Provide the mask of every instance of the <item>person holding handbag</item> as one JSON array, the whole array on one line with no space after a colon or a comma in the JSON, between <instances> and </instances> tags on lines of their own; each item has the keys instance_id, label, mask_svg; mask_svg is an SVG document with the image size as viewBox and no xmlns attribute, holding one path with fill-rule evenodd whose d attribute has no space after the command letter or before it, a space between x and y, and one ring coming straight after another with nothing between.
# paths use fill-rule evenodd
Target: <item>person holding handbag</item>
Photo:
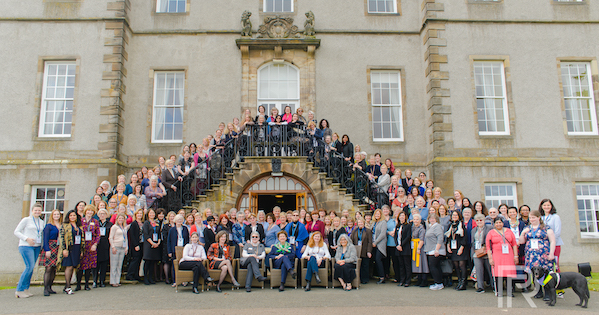
<instances>
[{"instance_id":1,"label":"person holding handbag","mask_svg":"<svg viewBox=\"0 0 599 315\"><path fill-rule=\"evenodd\" d=\"M471 250L476 276L476 293L485 293L484 286L485 274L491 274L491 272L487 254L486 243L485 241L488 233L492 228L488 225L485 225L485 215L480 213L473 216L477 226L471 231L471 241L472 245Z\"/></svg>"}]
</instances>

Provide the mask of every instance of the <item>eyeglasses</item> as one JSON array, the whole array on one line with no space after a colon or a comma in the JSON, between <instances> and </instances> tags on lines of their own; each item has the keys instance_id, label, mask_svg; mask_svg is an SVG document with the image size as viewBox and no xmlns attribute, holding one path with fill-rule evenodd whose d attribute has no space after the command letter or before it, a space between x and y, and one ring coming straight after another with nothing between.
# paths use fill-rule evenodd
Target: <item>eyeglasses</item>
<instances>
[{"instance_id":1,"label":"eyeglasses","mask_svg":"<svg viewBox=\"0 0 599 315\"><path fill-rule=\"evenodd\" d=\"M250 238L260 238L257 236L253 236Z\"/></svg>"}]
</instances>

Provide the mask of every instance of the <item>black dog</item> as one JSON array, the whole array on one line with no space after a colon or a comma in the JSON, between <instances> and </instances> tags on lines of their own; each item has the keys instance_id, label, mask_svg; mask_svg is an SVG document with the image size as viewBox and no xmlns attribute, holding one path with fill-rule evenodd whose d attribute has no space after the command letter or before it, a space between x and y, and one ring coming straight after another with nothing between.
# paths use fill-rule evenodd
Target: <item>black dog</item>
<instances>
[{"instance_id":1,"label":"black dog","mask_svg":"<svg viewBox=\"0 0 599 315\"><path fill-rule=\"evenodd\" d=\"M543 285L550 299L548 302L549 306L554 306L556 302L556 290L561 289L572 288L574 292L579 296L580 303L575 305L587 308L588 300L590 296L587 279L581 273L571 272L554 273L539 267L534 267L533 269L534 279L541 280L545 283Z\"/></svg>"}]
</instances>

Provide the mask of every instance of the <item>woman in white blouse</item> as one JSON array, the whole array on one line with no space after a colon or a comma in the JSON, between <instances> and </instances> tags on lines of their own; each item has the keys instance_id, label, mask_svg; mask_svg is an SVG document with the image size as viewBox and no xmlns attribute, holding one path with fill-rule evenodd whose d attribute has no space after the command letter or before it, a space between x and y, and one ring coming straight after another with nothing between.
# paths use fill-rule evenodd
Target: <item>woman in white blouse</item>
<instances>
[{"instance_id":1,"label":"woman in white blouse","mask_svg":"<svg viewBox=\"0 0 599 315\"><path fill-rule=\"evenodd\" d=\"M179 263L179 269L184 270L193 270L193 294L199 294L198 287L200 275L208 282L212 282L213 280L204 266L202 262L204 260L207 258L205 250L203 246L199 244L199 237L197 232L193 232L190 237L190 243L186 245L183 250L183 256Z\"/></svg>"},{"instance_id":2,"label":"woman in white blouse","mask_svg":"<svg viewBox=\"0 0 599 315\"><path fill-rule=\"evenodd\" d=\"M307 267L307 271L305 277L307 283L304 291L311 291L311 282L313 275L319 284L321 280L318 274L318 268L325 267L326 263L325 259L330 259L331 257L326 245L323 240L321 233L315 230L310 237L305 250L302 255L302 259L308 259Z\"/></svg>"},{"instance_id":3,"label":"woman in white blouse","mask_svg":"<svg viewBox=\"0 0 599 315\"><path fill-rule=\"evenodd\" d=\"M40 219L42 208L41 204L36 203L32 208L30 216L23 218L14 231L14 235L20 239L19 244L19 251L25 263L25 268L19 280L15 294L16 298L27 298L33 295L28 292L32 275L35 267L35 263L41 251L43 231L45 227L44 221Z\"/></svg>"},{"instance_id":4,"label":"woman in white blouse","mask_svg":"<svg viewBox=\"0 0 599 315\"><path fill-rule=\"evenodd\" d=\"M127 234L129 227L126 223L126 214L120 213L116 215L115 223L111 228L109 234L109 241L111 249L110 252L110 282L111 286L116 287L120 286L120 281L123 262L125 256L128 250L128 245Z\"/></svg>"}]
</instances>

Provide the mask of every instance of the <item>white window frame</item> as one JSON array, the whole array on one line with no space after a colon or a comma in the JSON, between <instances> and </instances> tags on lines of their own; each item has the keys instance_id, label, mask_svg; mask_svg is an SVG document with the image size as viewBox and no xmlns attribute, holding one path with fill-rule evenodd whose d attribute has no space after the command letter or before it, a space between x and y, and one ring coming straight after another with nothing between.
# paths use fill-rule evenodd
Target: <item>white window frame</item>
<instances>
[{"instance_id":1,"label":"white window frame","mask_svg":"<svg viewBox=\"0 0 599 315\"><path fill-rule=\"evenodd\" d=\"M397 0L367 0L367 7L368 13L373 14L396 14L397 12ZM394 11L371 11L370 9L370 5L371 1L375 1L377 2L379 1L392 2L393 10ZM378 6L377 4L377 8L378 10Z\"/></svg>"},{"instance_id":2,"label":"white window frame","mask_svg":"<svg viewBox=\"0 0 599 315\"><path fill-rule=\"evenodd\" d=\"M284 65L292 68L296 70L297 75L295 79L297 83L296 90L297 94L297 98L290 97L288 98L275 98L265 97L262 94L261 83L262 85L262 80L261 72L266 68L275 65L279 64L271 62L260 67L257 72L257 78L258 82L257 87L257 108L261 105L265 106L266 112L270 117L270 111L272 107L277 107L281 116L285 113L283 111L286 105L290 105L292 109L292 113L295 113L295 110L299 107L301 90L300 89L300 69L293 65L289 63L283 63Z\"/></svg>"},{"instance_id":3,"label":"white window frame","mask_svg":"<svg viewBox=\"0 0 599 315\"><path fill-rule=\"evenodd\" d=\"M170 5L171 0L156 0L156 13L186 13L187 11L187 0L174 0L172 1L177 1L177 4L182 1L184 4L184 10L182 11L169 11ZM166 7L164 11L161 10L161 9L165 4ZM178 9L178 4L177 7Z\"/></svg>"},{"instance_id":4,"label":"white window frame","mask_svg":"<svg viewBox=\"0 0 599 315\"><path fill-rule=\"evenodd\" d=\"M476 103L477 115L477 120L478 134L483 136L492 135L510 135L509 116L505 72L504 62L500 60L498 61L474 61L473 68L473 73L475 85L475 89L474 93ZM503 96L499 97L494 95L492 96L483 95L481 96L477 95L477 88L476 69L478 64L499 64L500 66L502 89ZM502 103L503 121L504 131L481 131L480 125L480 121L478 117L478 113L481 109L478 109L478 99L501 99ZM496 129L501 122L496 119L496 115L492 114L495 118ZM485 82L483 82L483 90L485 86L486 88ZM488 118L485 122L489 121ZM483 75L483 81L484 79L484 73Z\"/></svg>"},{"instance_id":5,"label":"white window frame","mask_svg":"<svg viewBox=\"0 0 599 315\"><path fill-rule=\"evenodd\" d=\"M401 70L371 70L370 75L370 102L372 114L372 136L373 141L378 142L391 142L404 141L403 120L403 108L402 85ZM374 109L380 107L381 109L384 107L397 108L399 112L398 121L394 122L390 121L390 123L395 123L400 125L398 127L400 135L399 137L391 138L379 138L375 137L375 119ZM393 104L375 103L375 90L372 78L374 74L396 74L398 79L398 85L397 89L398 97L398 104ZM381 101L383 98L381 94ZM389 101L391 98L389 95ZM379 122L382 123L383 121Z\"/></svg>"},{"instance_id":6,"label":"white window frame","mask_svg":"<svg viewBox=\"0 0 599 315\"><path fill-rule=\"evenodd\" d=\"M590 62L562 62L560 64L562 87L562 97L564 101L564 109L566 113L566 128L569 135L598 135L597 120L594 95L592 74ZM565 80L569 80L570 76L564 74L564 66L568 65L585 65L589 95L587 96L582 95L578 96L566 96L567 88ZM584 124L581 126L576 126L572 122L574 131L570 131L568 125L568 111L566 104L567 99L587 100L588 104L588 109L579 109L579 116L583 116L582 111L588 111L590 116L591 126L591 131L577 131L575 129L584 128ZM569 110L574 114L575 110ZM582 83L579 87L583 88Z\"/></svg>"},{"instance_id":7,"label":"white window frame","mask_svg":"<svg viewBox=\"0 0 599 315\"><path fill-rule=\"evenodd\" d=\"M32 206L38 202L42 203L42 214L44 214L45 221L48 222L49 220L49 214L53 211L51 210L57 209L56 204L57 201L62 201L63 206L62 213L64 213L64 207L66 202L65 195L66 190L64 185L32 185L31 190L31 201L30 205ZM42 200L37 198L37 189L45 189L45 196ZM50 199L46 198L48 189L54 189L55 193L54 198ZM50 208L47 208L47 204L48 200L54 202L54 207ZM63 195L58 197L58 193L61 188Z\"/></svg>"},{"instance_id":8,"label":"white window frame","mask_svg":"<svg viewBox=\"0 0 599 315\"><path fill-rule=\"evenodd\" d=\"M579 227L581 238L588 238L599 239L598 221L597 217L599 210L599 182L576 182L576 193L577 207L579 223ZM588 232L588 227L589 223L593 225L595 232ZM587 226L587 232L582 232L582 225L583 221ZM580 208L582 201L584 208ZM580 214L584 212L584 217ZM584 189L585 186L590 189Z\"/></svg>"},{"instance_id":9,"label":"white window frame","mask_svg":"<svg viewBox=\"0 0 599 315\"><path fill-rule=\"evenodd\" d=\"M268 13L293 13L294 11L294 0L263 0L263 12ZM282 8L284 8L284 2L286 1L290 1L291 5L290 8L292 9L289 11L284 11L284 9L280 11L275 11L274 9L275 7L274 2L276 1L281 1ZM267 3L268 1L272 1L273 3L273 11L267 11Z\"/></svg>"},{"instance_id":10,"label":"white window frame","mask_svg":"<svg viewBox=\"0 0 599 315\"><path fill-rule=\"evenodd\" d=\"M46 61L44 67L42 91L42 97L40 109L40 114L38 136L41 137L55 137L66 138L72 136L72 128L74 95L76 87L76 65L75 61ZM73 92L73 96L69 98L65 96L63 97L49 97L47 94L48 90L49 68L52 66L60 67L65 65L67 66L65 77L65 83L64 88L72 88ZM59 134L50 133L46 135L45 130L46 119L48 116L48 102L61 102L61 100L65 102L62 112L62 121L59 122L63 124L63 133ZM75 70L75 75L68 75L68 68L72 66ZM64 127L67 123L70 127L70 133L64 133ZM55 117L51 122L53 126L52 129L52 133L54 130L54 125L57 122ZM67 85L69 77L72 77L73 85ZM71 102L71 108L67 110L67 102ZM70 121L65 117L70 115ZM52 111L53 115L56 111ZM58 76L54 79L57 80Z\"/></svg>"},{"instance_id":11,"label":"white window frame","mask_svg":"<svg viewBox=\"0 0 599 315\"><path fill-rule=\"evenodd\" d=\"M157 114L157 109L163 108L167 109L170 108L179 109L181 112L181 127L182 129L184 124L184 120L185 92L185 80L186 80L184 71L155 71L154 74L153 102L152 115L152 143L183 143L183 129L181 132L181 139L158 139L156 138L158 130L157 125ZM163 75L167 76L168 74L182 75L183 85L183 94L180 98L181 104L177 105L170 104L170 105L157 104L158 80L158 75ZM173 138L175 133L174 128L173 129ZM167 83L165 78L165 80L165 86ZM166 96L166 88L165 90L165 98Z\"/></svg>"},{"instance_id":12,"label":"white window frame","mask_svg":"<svg viewBox=\"0 0 599 315\"><path fill-rule=\"evenodd\" d=\"M490 183L484 183L484 193L485 197L484 201L488 208L494 207L497 208L501 204L506 204L510 206L518 207L518 196L517 187L516 183L496 182ZM493 187L497 187L498 193L500 195L487 195L487 189L493 189ZM512 195L507 195L507 189L508 185L512 190ZM506 187L506 192L502 196L501 191L501 187ZM497 202L497 206L493 204Z\"/></svg>"}]
</instances>

